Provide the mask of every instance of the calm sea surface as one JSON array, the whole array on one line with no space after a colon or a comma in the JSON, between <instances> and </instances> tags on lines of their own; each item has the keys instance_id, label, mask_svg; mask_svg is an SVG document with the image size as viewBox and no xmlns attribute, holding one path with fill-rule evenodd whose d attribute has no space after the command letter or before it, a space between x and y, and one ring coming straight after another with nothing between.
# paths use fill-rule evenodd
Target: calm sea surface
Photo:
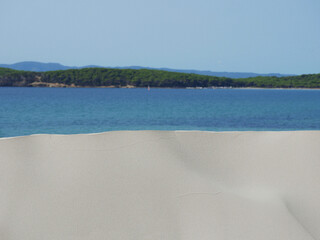
<instances>
[{"instance_id":1,"label":"calm sea surface","mask_svg":"<svg viewBox=\"0 0 320 240\"><path fill-rule=\"evenodd\" d=\"M153 89L149 91L142 89L56 88L0 88L0 137L5 137L44 133L66 134L83 133L91 133L115 130L203 130L216 131L279 130L320 130L320 90L261 90L229 89Z\"/></svg>"}]
</instances>

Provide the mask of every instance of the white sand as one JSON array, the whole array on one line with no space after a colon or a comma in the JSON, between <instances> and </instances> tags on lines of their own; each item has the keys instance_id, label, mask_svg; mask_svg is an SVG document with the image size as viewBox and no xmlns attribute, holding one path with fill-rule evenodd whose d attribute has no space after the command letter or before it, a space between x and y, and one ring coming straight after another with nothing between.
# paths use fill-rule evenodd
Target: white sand
<instances>
[{"instance_id":1,"label":"white sand","mask_svg":"<svg viewBox=\"0 0 320 240\"><path fill-rule=\"evenodd\" d=\"M129 132L125 131L90 135L41 135L4 139L0 139L0 240L170 240L303 240L320 239L320 131L300 132L233 132L225 133L203 132L171 132L149 131Z\"/></svg>"}]
</instances>

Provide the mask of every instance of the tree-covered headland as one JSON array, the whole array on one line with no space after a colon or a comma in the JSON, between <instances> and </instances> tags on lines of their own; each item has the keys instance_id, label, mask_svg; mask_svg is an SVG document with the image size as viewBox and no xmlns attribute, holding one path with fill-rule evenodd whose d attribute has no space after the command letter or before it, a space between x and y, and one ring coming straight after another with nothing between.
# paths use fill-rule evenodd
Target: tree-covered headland
<instances>
[{"instance_id":1,"label":"tree-covered headland","mask_svg":"<svg viewBox=\"0 0 320 240\"><path fill-rule=\"evenodd\" d=\"M68 87L144 87L176 88L197 87L231 87L282 88L320 88L320 74L311 74L295 76L277 77L261 77L263 76L249 78L237 79L182 73L155 70L143 69L138 70L134 69L91 68L41 72L21 71L4 68L0 68L0 86L19 86L30 87L35 86Z\"/></svg>"}]
</instances>

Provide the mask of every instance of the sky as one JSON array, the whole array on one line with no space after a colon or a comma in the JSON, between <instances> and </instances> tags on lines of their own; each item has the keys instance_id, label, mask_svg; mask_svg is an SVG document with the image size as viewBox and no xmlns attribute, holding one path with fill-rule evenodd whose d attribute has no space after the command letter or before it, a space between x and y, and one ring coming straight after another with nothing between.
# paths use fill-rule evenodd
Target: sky
<instances>
[{"instance_id":1,"label":"sky","mask_svg":"<svg viewBox=\"0 0 320 240\"><path fill-rule=\"evenodd\" d=\"M0 0L0 63L7 64L24 61L56 62L70 66L96 65L113 67L124 66L165 67L169 68L237 72L276 73L298 74L320 73L320 0L314 0L133 0Z\"/></svg>"}]
</instances>

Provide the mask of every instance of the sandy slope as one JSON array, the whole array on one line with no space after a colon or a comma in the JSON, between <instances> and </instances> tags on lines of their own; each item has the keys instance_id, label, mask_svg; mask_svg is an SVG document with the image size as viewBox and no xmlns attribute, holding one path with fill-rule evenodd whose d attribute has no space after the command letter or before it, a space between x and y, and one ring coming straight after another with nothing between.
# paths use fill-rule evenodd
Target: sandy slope
<instances>
[{"instance_id":1,"label":"sandy slope","mask_svg":"<svg viewBox=\"0 0 320 240\"><path fill-rule=\"evenodd\" d=\"M40 135L7 139L0 139L0 239L5 240L132 240L180 240L210 240L301 240L320 239L320 132L233 132L225 133L203 132L175 132L142 131L138 132L111 132L93 135Z\"/></svg>"}]
</instances>

